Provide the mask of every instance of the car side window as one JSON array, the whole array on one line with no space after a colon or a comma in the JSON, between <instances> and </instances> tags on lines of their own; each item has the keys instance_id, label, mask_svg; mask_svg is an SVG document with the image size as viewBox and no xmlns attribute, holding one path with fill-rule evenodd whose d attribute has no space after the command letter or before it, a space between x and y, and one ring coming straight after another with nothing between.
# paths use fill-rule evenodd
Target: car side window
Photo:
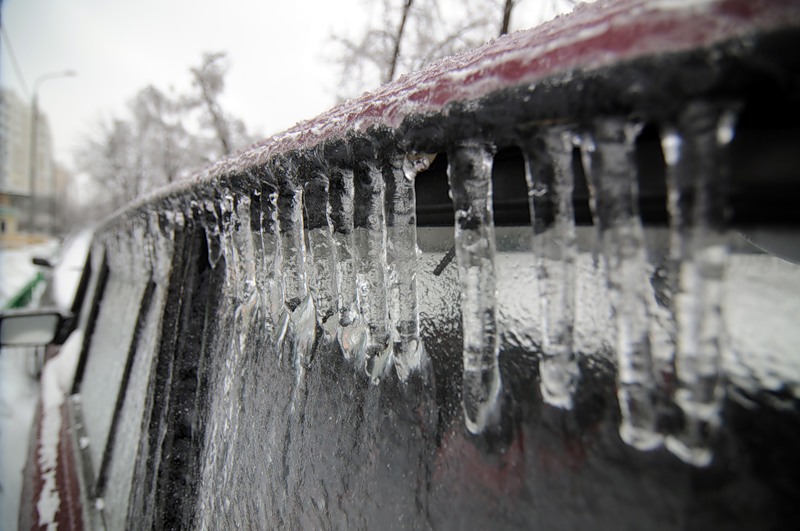
<instances>
[{"instance_id":1,"label":"car side window","mask_svg":"<svg viewBox=\"0 0 800 531\"><path fill-rule=\"evenodd\" d=\"M147 401L148 387L153 359L157 350L160 332L160 323L166 299L166 290L164 285L151 280L148 284L140 308L135 331L116 401L115 409L97 480L96 491L98 496L103 498L105 509L105 523L108 529L124 529L129 497L133 482L134 464L142 435L142 419Z\"/></svg>"},{"instance_id":2,"label":"car side window","mask_svg":"<svg viewBox=\"0 0 800 531\"><path fill-rule=\"evenodd\" d=\"M86 356L80 391L84 424L89 444L89 453L95 478L101 467L117 404L117 398L123 382L138 321L142 319L140 315L152 296L149 279L145 277L132 277L119 270L120 264L112 264L109 268L109 274Z\"/></svg>"}]
</instances>

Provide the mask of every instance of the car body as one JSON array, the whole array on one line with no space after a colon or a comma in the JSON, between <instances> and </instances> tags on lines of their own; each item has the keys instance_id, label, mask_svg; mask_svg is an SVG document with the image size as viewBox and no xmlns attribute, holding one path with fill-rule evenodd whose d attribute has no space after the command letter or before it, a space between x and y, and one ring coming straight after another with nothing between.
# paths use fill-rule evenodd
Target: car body
<instances>
[{"instance_id":1,"label":"car body","mask_svg":"<svg viewBox=\"0 0 800 531\"><path fill-rule=\"evenodd\" d=\"M21 529L57 523L61 528L464 528L770 528L795 522L800 492L796 447L800 436L795 320L800 294L797 265L754 249L743 236L763 242L797 233L797 73L800 11L792 2L629 2L595 3L528 32L514 34L379 88L125 209L96 228L86 269L85 297L75 310L76 330L46 367L20 519Z\"/></svg>"}]
</instances>

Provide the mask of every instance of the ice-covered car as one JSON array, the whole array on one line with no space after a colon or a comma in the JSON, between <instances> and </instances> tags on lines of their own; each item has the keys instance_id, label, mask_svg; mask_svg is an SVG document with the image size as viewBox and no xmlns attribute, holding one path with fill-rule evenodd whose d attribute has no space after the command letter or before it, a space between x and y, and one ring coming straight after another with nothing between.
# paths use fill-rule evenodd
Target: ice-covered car
<instances>
[{"instance_id":1,"label":"ice-covered car","mask_svg":"<svg viewBox=\"0 0 800 531\"><path fill-rule=\"evenodd\" d=\"M76 331L45 369L46 384L20 517L22 529L58 523L61 528L481 528L598 529L774 528L794 525L800 505L799 327L800 285L796 257L798 218L800 7L795 2L730 0L695 2L626 0L579 6L572 14L451 58L350 101L126 209L96 229L90 255L91 274Z\"/></svg>"}]
</instances>

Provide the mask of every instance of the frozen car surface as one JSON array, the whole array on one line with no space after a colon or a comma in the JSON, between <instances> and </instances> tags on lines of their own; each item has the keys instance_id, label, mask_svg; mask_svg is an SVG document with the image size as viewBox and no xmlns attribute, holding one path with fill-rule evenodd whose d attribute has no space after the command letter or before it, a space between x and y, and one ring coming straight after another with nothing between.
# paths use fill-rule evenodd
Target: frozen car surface
<instances>
[{"instance_id":1,"label":"frozen car surface","mask_svg":"<svg viewBox=\"0 0 800 531\"><path fill-rule=\"evenodd\" d=\"M53 520L67 527L147 528L426 528L651 529L783 527L795 523L800 500L797 327L800 304L800 277L791 257L797 252L799 7L792 1L626 1L591 4L533 30L514 34L391 83L213 166L190 182L164 190L106 221L93 236L86 302L79 311L77 366L67 399L44 408L38 430L61 433L42 441L21 521L23 529Z\"/></svg>"}]
</instances>

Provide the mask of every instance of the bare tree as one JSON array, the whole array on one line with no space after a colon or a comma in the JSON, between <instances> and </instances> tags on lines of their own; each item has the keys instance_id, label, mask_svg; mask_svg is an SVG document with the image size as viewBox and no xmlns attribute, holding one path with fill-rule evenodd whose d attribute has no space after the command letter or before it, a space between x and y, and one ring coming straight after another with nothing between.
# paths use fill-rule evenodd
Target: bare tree
<instances>
[{"instance_id":1,"label":"bare tree","mask_svg":"<svg viewBox=\"0 0 800 531\"><path fill-rule=\"evenodd\" d=\"M525 1L534 4L534 0L463 0L456 2L445 0L380 0L365 0L365 4L373 7L373 18L360 36L355 38L334 35L333 39L340 51L337 58L342 68L338 95L340 99L351 97L370 87L393 80L400 74L421 68L442 57L475 47L498 35L504 35L511 30L514 10ZM538 0L542 20L549 13L561 12L574 6L577 0Z\"/></svg>"},{"instance_id":2,"label":"bare tree","mask_svg":"<svg viewBox=\"0 0 800 531\"><path fill-rule=\"evenodd\" d=\"M128 122L116 119L109 122L100 123L97 136L89 141L77 152L77 162L80 168L91 176L93 180L103 188L105 192L102 197L111 209L117 208L138 196L141 191L141 181L137 175L138 170L135 151L130 148L135 144L134 135Z\"/></svg>"},{"instance_id":3,"label":"bare tree","mask_svg":"<svg viewBox=\"0 0 800 531\"><path fill-rule=\"evenodd\" d=\"M117 208L151 189L186 177L191 171L220 157L228 155L252 141L242 121L224 112L220 99L224 89L224 79L229 67L224 53L205 54L200 65L190 70L193 80L193 91L188 94L166 93L153 86L148 86L138 92L128 105L128 117L100 123L96 134L85 142L78 152L77 161L79 169L104 189L110 208Z\"/></svg>"},{"instance_id":4,"label":"bare tree","mask_svg":"<svg viewBox=\"0 0 800 531\"><path fill-rule=\"evenodd\" d=\"M192 136L186 129L186 110L179 96L169 96L153 86L148 86L137 94L130 104L133 126L136 132L136 149L143 180L152 186L173 182L181 177L181 172L187 171L187 165L193 164L194 155L191 151L192 143Z\"/></svg>"},{"instance_id":5,"label":"bare tree","mask_svg":"<svg viewBox=\"0 0 800 531\"><path fill-rule=\"evenodd\" d=\"M501 36L508 33L510 28L511 16L513 9L516 3L516 0L505 0L503 8L503 17L500 31L499 33Z\"/></svg>"},{"instance_id":6,"label":"bare tree","mask_svg":"<svg viewBox=\"0 0 800 531\"><path fill-rule=\"evenodd\" d=\"M338 95L342 99L356 94L365 88L393 80L402 74L419 68L436 59L479 44L484 40L488 21L482 11L477 10L480 0L464 0L455 10L437 0L383 0L378 4L373 0L372 21L360 36L354 38L334 35L333 39L340 51L337 58L341 65L341 82Z\"/></svg>"},{"instance_id":7,"label":"bare tree","mask_svg":"<svg viewBox=\"0 0 800 531\"><path fill-rule=\"evenodd\" d=\"M226 75L230 66L225 52L205 53L201 65L191 69L193 84L197 92L186 99L190 108L196 107L201 110L201 124L213 131L219 147L219 156L225 156L232 154L235 149L251 141L241 120L232 117L223 111L220 101L220 97L224 89Z\"/></svg>"},{"instance_id":8,"label":"bare tree","mask_svg":"<svg viewBox=\"0 0 800 531\"><path fill-rule=\"evenodd\" d=\"M408 18L409 13L413 4L413 0L406 0L402 10L400 23L395 36L394 37L394 48L386 81L390 81L394 78L397 64L400 54L400 49L403 35Z\"/></svg>"}]
</instances>

